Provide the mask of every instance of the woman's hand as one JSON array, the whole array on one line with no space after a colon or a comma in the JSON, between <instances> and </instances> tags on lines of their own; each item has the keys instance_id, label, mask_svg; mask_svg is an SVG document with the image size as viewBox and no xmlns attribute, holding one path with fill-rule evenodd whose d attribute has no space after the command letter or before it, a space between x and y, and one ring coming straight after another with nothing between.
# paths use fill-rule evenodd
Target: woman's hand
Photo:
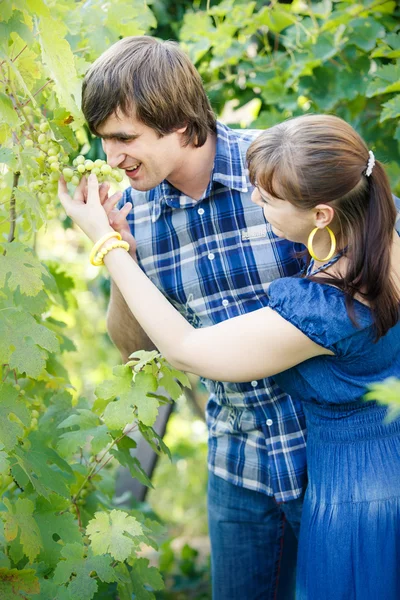
<instances>
[{"instance_id":1,"label":"woman's hand","mask_svg":"<svg viewBox=\"0 0 400 600\"><path fill-rule=\"evenodd\" d=\"M134 239L130 232L126 217L132 207L131 203L127 203L120 212L115 208L122 195L122 192L117 192L108 198L108 185L103 184L99 187L96 175L91 174L87 180L85 176L83 176L72 197L68 193L67 186L65 180L61 177L59 181L59 185L58 189L60 201L69 217L76 223L94 243L108 232L119 231L125 240L131 245Z\"/></svg>"}]
</instances>

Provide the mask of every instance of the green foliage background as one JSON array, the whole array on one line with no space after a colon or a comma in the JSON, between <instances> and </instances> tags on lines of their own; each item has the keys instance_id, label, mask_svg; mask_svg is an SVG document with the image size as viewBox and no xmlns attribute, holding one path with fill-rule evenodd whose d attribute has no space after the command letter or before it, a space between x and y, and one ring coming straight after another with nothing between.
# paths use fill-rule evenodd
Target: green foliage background
<instances>
[{"instance_id":1,"label":"green foliage background","mask_svg":"<svg viewBox=\"0 0 400 600\"><path fill-rule=\"evenodd\" d=\"M111 367L119 360L104 331L108 280L87 262L87 244L66 219L54 196L45 203L32 188L32 172L40 167L39 150L23 145L35 127L44 121L71 160L80 152L91 158L103 157L98 141L91 138L80 112L81 79L89 66L110 44L127 35L149 34L178 41L197 65L216 113L231 125L264 128L292 116L313 112L333 113L349 121L386 165L394 192L400 193L400 10L393 0L295 1L291 3L231 0L200 2L146 0L1 0L0 5L0 369L0 598L15 599L25 597L41 599L154 598L163 585L158 573L138 553L143 544L155 547L160 525L141 511L115 508L115 464L129 467L133 476L147 480L130 451L136 442L126 435L129 422L159 452L168 450L152 429L159 404L169 400L155 394L160 378L172 399L178 398L187 380L155 355L141 356L133 374L130 366ZM174 449L180 475L190 482L195 498L202 496L205 481L194 479L184 462L196 446L183 442ZM172 518L197 521L201 504L182 498L174 516L170 508L177 498L166 486L165 505ZM382 401L398 399L398 383L371 391ZM166 470L157 475L159 483L172 481ZM187 568L190 552L186 548L183 559ZM199 441L203 458L205 443Z\"/></svg>"}]
</instances>

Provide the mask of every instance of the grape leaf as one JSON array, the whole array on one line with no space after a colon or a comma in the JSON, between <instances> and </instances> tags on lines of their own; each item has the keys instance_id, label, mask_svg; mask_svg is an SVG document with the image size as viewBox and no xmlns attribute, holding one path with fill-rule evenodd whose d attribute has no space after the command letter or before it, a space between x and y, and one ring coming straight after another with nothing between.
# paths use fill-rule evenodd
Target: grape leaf
<instances>
[{"instance_id":1,"label":"grape leaf","mask_svg":"<svg viewBox=\"0 0 400 600\"><path fill-rule=\"evenodd\" d=\"M136 442L129 437L125 436L109 451L118 461L121 465L128 468L132 476L140 481L145 486L153 488L152 482L148 477L146 473L142 468L139 460L130 454L130 449L134 448L137 446Z\"/></svg>"},{"instance_id":2,"label":"grape leaf","mask_svg":"<svg viewBox=\"0 0 400 600\"><path fill-rule=\"evenodd\" d=\"M131 577L133 585L133 590L138 600L141 598L147 598L147 596L142 594L144 590L149 593L144 586L149 585L156 591L164 589L165 585L160 573L155 567L149 567L149 560L144 558L137 558L132 565ZM154 595L152 595L153 599Z\"/></svg>"},{"instance_id":3,"label":"grape leaf","mask_svg":"<svg viewBox=\"0 0 400 600\"><path fill-rule=\"evenodd\" d=\"M13 127L17 127L19 123L18 115L16 111L13 106L11 99L5 93L0 93L0 121L7 123Z\"/></svg>"},{"instance_id":4,"label":"grape leaf","mask_svg":"<svg viewBox=\"0 0 400 600\"><path fill-rule=\"evenodd\" d=\"M67 294L76 286L74 280L61 269L59 264L54 262L48 262L47 265L50 273L54 279L57 289L61 299L61 303L66 310L69 306Z\"/></svg>"},{"instance_id":5,"label":"grape leaf","mask_svg":"<svg viewBox=\"0 0 400 600\"><path fill-rule=\"evenodd\" d=\"M75 431L67 432L61 435L57 447L60 452L63 456L69 456L75 453L78 449L83 447L89 438L91 438L91 445L93 453L96 454L106 446L111 441L107 426L101 423L100 419L92 411L85 409L78 409L76 414L71 415L58 425L59 430L78 425L79 430Z\"/></svg>"},{"instance_id":6,"label":"grape leaf","mask_svg":"<svg viewBox=\"0 0 400 600\"><path fill-rule=\"evenodd\" d=\"M30 296L34 296L44 288L44 282L42 276L47 274L47 272L41 263L34 255L32 250L28 247L15 241L11 244L3 245L3 250L6 250L6 254L0 253L0 287L4 287L6 280L8 274L9 276L7 282L10 289L13 291L19 286L21 293Z\"/></svg>"},{"instance_id":7,"label":"grape leaf","mask_svg":"<svg viewBox=\"0 0 400 600\"><path fill-rule=\"evenodd\" d=\"M141 524L133 517L129 516L125 511L113 510L110 513L100 512L95 513L95 517L90 521L86 529L87 534L91 540L91 546L95 555L110 553L117 560L122 561L126 560L139 545L137 538L144 534Z\"/></svg>"},{"instance_id":8,"label":"grape leaf","mask_svg":"<svg viewBox=\"0 0 400 600\"><path fill-rule=\"evenodd\" d=\"M380 117L380 123L388 119L397 119L400 115L400 94L398 94L390 100L382 104L383 110ZM399 90L400 92L400 87Z\"/></svg>"},{"instance_id":9,"label":"grape leaf","mask_svg":"<svg viewBox=\"0 0 400 600\"><path fill-rule=\"evenodd\" d=\"M81 86L77 76L72 50L68 42L64 37L64 31L60 30L61 23L51 18L45 17L41 17L39 26L40 32L40 41L42 53L42 59L55 83L55 91L62 107L66 108L74 117L76 124L83 124L83 119L80 109L80 104Z\"/></svg>"},{"instance_id":10,"label":"grape leaf","mask_svg":"<svg viewBox=\"0 0 400 600\"><path fill-rule=\"evenodd\" d=\"M72 544L67 544L61 551L61 556L66 560L61 560L57 565L54 575L54 582L59 585L69 583L68 587L69 597L73 600L91 600L98 589L97 581L90 575L94 572L101 581L108 582L112 582L117 579L117 575L114 569L111 565L112 560L110 556L94 556L90 554L85 558L85 547L79 544L76 543Z\"/></svg>"},{"instance_id":11,"label":"grape leaf","mask_svg":"<svg viewBox=\"0 0 400 600\"><path fill-rule=\"evenodd\" d=\"M17 443L18 437L22 436L23 430L20 424L14 421L9 421L10 414L17 416L25 426L29 425L31 417L29 411L24 403L18 399L18 392L14 387L7 383L2 383L0 386L0 437L3 447L8 451L12 449Z\"/></svg>"},{"instance_id":12,"label":"grape leaf","mask_svg":"<svg viewBox=\"0 0 400 600\"><path fill-rule=\"evenodd\" d=\"M47 354L44 350L51 352L55 352L59 351L59 343L55 334L46 327L38 323L33 316L26 312L9 310L3 313L0 322L0 338L8 341L0 346L0 361L9 364L10 368L14 368L20 373L26 373L28 376L35 377L39 376L45 366Z\"/></svg>"},{"instance_id":13,"label":"grape leaf","mask_svg":"<svg viewBox=\"0 0 400 600\"><path fill-rule=\"evenodd\" d=\"M31 445L29 451L25 451L21 448L15 448L13 457L16 463L12 467L13 473L19 483L26 486L26 476L40 496L48 498L52 491L65 498L70 498L70 491L67 482L71 483L74 477L73 472L69 464L65 461L51 448L44 444L38 433L34 431L29 438ZM21 474L21 469L25 477L20 480ZM20 470L15 470L15 466L19 466Z\"/></svg>"},{"instance_id":14,"label":"grape leaf","mask_svg":"<svg viewBox=\"0 0 400 600\"><path fill-rule=\"evenodd\" d=\"M43 545L43 549L38 557L38 561L42 561L50 567L55 567L60 559L61 551L63 547L59 542L61 540L62 545L70 544L79 544L83 546L82 535L80 532L78 522L70 512L60 512L60 506L51 497L51 503L40 497L36 503L35 519L39 528Z\"/></svg>"},{"instance_id":15,"label":"grape leaf","mask_svg":"<svg viewBox=\"0 0 400 600\"><path fill-rule=\"evenodd\" d=\"M396 64L388 64L378 68L374 74L374 78L371 80L366 92L367 97L372 97L379 94L389 93L393 92L400 91L400 60L396 60Z\"/></svg>"},{"instance_id":16,"label":"grape leaf","mask_svg":"<svg viewBox=\"0 0 400 600\"><path fill-rule=\"evenodd\" d=\"M42 547L40 532L37 524L33 516L35 506L32 501L27 498L18 498L13 507L8 499L4 497L3 501L9 512L2 515L5 515L5 534L7 541L12 541L17 535L19 528L20 532L20 540L24 552L31 563L39 553Z\"/></svg>"},{"instance_id":17,"label":"grape leaf","mask_svg":"<svg viewBox=\"0 0 400 600\"><path fill-rule=\"evenodd\" d=\"M26 597L26 593L32 594L40 592L39 583L34 569L9 569L2 567L0 570L0 596L1 600L21 600Z\"/></svg>"}]
</instances>

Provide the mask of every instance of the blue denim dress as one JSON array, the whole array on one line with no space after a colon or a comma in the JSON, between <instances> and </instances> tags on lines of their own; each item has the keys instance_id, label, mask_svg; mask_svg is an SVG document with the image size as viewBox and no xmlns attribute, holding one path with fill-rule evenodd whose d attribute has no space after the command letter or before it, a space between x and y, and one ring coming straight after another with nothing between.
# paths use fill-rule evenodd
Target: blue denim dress
<instances>
[{"instance_id":1,"label":"blue denim dress","mask_svg":"<svg viewBox=\"0 0 400 600\"><path fill-rule=\"evenodd\" d=\"M356 300L355 309L358 327L353 324L347 314L344 294L335 287L305 279L285 278L273 282L270 287L270 307L320 345L334 352L335 356L322 356L311 359L274 377L279 386L294 397L302 399L307 423L307 452L309 484L306 492L299 540L296 600L400 600L400 418L388 424L385 420L387 408L363 399L367 385L391 377L400 377L400 322L375 344L373 340L371 311Z\"/></svg>"}]
</instances>

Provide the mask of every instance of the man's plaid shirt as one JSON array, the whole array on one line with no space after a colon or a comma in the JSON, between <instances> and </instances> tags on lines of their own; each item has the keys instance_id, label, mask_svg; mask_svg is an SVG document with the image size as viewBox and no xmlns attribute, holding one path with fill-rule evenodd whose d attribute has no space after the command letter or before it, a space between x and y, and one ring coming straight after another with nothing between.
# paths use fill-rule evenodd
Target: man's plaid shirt
<instances>
[{"instance_id":1,"label":"man's plaid shirt","mask_svg":"<svg viewBox=\"0 0 400 600\"><path fill-rule=\"evenodd\" d=\"M294 251L301 249L291 242L277 238L265 220L261 209L250 201L252 189L248 179L245 156L249 144L260 132L256 130L232 130L218 122L216 155L211 180L202 198L198 201L186 196L165 181L149 192L138 192L130 188L126 190L119 206L131 201L134 207L127 219L137 242L138 261L144 272L194 327L204 327L268 305L267 286L276 278L294 275L300 271L300 264L294 257ZM270 378L246 383L229 383L203 380L210 394L206 415L209 432L209 468L217 475L235 484L271 495L279 502L297 498L306 486L305 421L300 402L284 393Z\"/></svg>"}]
</instances>

